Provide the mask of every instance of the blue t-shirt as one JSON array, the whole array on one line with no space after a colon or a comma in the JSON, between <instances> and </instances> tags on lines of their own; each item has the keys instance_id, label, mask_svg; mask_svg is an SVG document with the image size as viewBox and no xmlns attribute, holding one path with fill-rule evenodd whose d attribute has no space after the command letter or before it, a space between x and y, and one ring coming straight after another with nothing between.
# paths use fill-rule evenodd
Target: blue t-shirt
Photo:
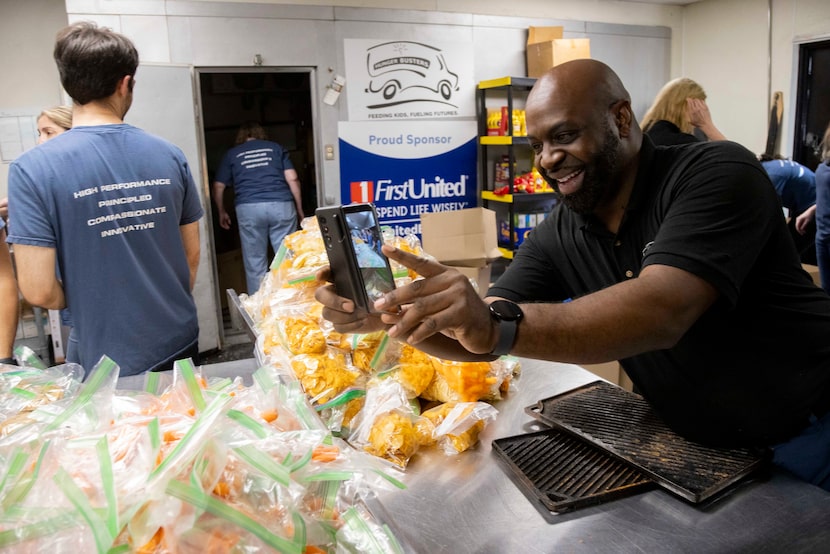
<instances>
[{"instance_id":1,"label":"blue t-shirt","mask_svg":"<svg viewBox=\"0 0 830 554\"><path fill-rule=\"evenodd\" d=\"M235 204L283 201L293 201L294 199L284 175L285 170L294 168L287 151L280 145L271 141L254 139L233 147L226 153L213 179L235 189Z\"/></svg>"},{"instance_id":2,"label":"blue t-shirt","mask_svg":"<svg viewBox=\"0 0 830 554\"><path fill-rule=\"evenodd\" d=\"M21 155L9 166L9 215L14 221L8 243L54 248L67 304L79 337L79 362L89 372L105 354L121 366L121 376L142 373L193 345L198 339L197 311L190 289L190 275L179 227L199 220L203 214L201 200L182 150L168 142L127 124L76 127Z\"/></svg>"},{"instance_id":3,"label":"blue t-shirt","mask_svg":"<svg viewBox=\"0 0 830 554\"><path fill-rule=\"evenodd\" d=\"M788 209L791 217L797 216L816 203L815 175L810 169L796 162L788 160L769 160L762 163L770 178L782 202L782 205Z\"/></svg>"}]
</instances>

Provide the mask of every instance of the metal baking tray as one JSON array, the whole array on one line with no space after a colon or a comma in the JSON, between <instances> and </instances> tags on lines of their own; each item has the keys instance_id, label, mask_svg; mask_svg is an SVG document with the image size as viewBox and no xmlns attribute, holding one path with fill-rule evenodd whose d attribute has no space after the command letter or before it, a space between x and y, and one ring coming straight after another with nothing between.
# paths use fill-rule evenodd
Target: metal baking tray
<instances>
[{"instance_id":1,"label":"metal baking tray","mask_svg":"<svg viewBox=\"0 0 830 554\"><path fill-rule=\"evenodd\" d=\"M767 468L771 455L767 449L727 449L710 447L686 440L668 427L641 396L603 381L595 381L568 392L545 399L525 408L526 412L543 423L565 431L590 443L620 460L635 467L651 478L660 486L694 503L702 503L748 476Z\"/></svg>"},{"instance_id":2,"label":"metal baking tray","mask_svg":"<svg viewBox=\"0 0 830 554\"><path fill-rule=\"evenodd\" d=\"M507 467L511 477L547 520L555 513L567 512L586 506L597 504L653 488L654 484L649 478L633 467L621 462L587 443L560 430L549 429L541 431L493 440L492 445L493 450Z\"/></svg>"}]
</instances>

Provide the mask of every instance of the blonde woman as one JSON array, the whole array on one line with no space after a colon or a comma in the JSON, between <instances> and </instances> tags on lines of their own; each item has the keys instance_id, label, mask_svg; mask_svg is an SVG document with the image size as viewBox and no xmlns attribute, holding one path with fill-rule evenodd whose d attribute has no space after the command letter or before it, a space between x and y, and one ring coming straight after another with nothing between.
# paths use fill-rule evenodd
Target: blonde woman
<instances>
[{"instance_id":1,"label":"blonde woman","mask_svg":"<svg viewBox=\"0 0 830 554\"><path fill-rule=\"evenodd\" d=\"M706 101L706 93L700 85L691 79L685 78L677 78L664 85L643 118L642 129L655 145L672 145L699 142L704 140L694 134L696 129L700 130L708 140L725 140L726 138L714 125Z\"/></svg>"},{"instance_id":2,"label":"blonde woman","mask_svg":"<svg viewBox=\"0 0 830 554\"><path fill-rule=\"evenodd\" d=\"M0 201L0 307L0 364L14 364L13 347L15 341L18 322L19 300L18 288L9 249L6 243L6 224L4 220L8 215L8 199L3 197ZM44 110L38 115L37 122L38 145L70 129L72 125L72 109L67 106L56 106Z\"/></svg>"},{"instance_id":3,"label":"blonde woman","mask_svg":"<svg viewBox=\"0 0 830 554\"><path fill-rule=\"evenodd\" d=\"M72 124L72 109L68 106L57 106L43 110L38 116L37 121L38 145L62 133L71 128ZM0 218L6 219L8 216L8 198L5 197L0 200Z\"/></svg>"},{"instance_id":4,"label":"blonde woman","mask_svg":"<svg viewBox=\"0 0 830 554\"><path fill-rule=\"evenodd\" d=\"M42 144L48 140L55 137L68 130L72 127L72 109L68 106L61 105L46 109L41 112L38 117L37 122L38 144Z\"/></svg>"}]
</instances>

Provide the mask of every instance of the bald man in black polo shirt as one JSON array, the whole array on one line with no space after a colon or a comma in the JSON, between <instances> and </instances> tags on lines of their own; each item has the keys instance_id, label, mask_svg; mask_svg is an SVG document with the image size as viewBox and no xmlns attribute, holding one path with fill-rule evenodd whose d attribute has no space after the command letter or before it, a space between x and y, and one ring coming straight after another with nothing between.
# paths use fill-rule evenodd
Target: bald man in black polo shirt
<instances>
[{"instance_id":1,"label":"bald man in black polo shirt","mask_svg":"<svg viewBox=\"0 0 830 554\"><path fill-rule=\"evenodd\" d=\"M326 307L323 314L342 332L385 328L394 339L405 340L432 354L451 359L489 359L508 352L518 356L582 364L618 360L646 399L674 430L692 440L719 446L774 446L775 462L804 479L830 489L830 298L802 269L773 188L754 154L728 140L673 149L655 148L636 123L628 94L616 73L597 60L578 60L557 66L537 81L526 102L527 126L537 168L560 195L561 203L526 239L510 265L482 302L463 275L439 264L384 246L386 255L425 276L425 280L394 290L376 303L376 308L401 313L377 317L354 313L352 302L336 296L330 286L319 289L316 296Z\"/></svg>"}]
</instances>

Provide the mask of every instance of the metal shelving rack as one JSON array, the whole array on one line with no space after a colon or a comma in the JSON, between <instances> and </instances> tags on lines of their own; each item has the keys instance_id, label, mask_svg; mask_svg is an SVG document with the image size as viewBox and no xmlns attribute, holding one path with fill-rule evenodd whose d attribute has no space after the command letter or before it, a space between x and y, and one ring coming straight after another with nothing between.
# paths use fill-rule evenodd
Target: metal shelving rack
<instances>
[{"instance_id":1,"label":"metal shelving rack","mask_svg":"<svg viewBox=\"0 0 830 554\"><path fill-rule=\"evenodd\" d=\"M555 193L514 194L514 180L515 176L514 165L516 161L515 147L530 145L527 136L515 136L513 132L512 117L516 92L528 92L536 82L536 78L520 77L504 77L479 82L477 89L478 119L478 129L480 153L481 196L484 207L488 207L490 201L507 205L510 242L505 245L499 245L503 258L512 259L516 246L514 236L514 205L536 202L543 199L551 199ZM504 91L506 95L507 111L509 120L507 136L487 136L487 107L486 103L488 91ZM490 147L506 148L508 157L508 195L494 195L490 167L490 161L487 154Z\"/></svg>"}]
</instances>

